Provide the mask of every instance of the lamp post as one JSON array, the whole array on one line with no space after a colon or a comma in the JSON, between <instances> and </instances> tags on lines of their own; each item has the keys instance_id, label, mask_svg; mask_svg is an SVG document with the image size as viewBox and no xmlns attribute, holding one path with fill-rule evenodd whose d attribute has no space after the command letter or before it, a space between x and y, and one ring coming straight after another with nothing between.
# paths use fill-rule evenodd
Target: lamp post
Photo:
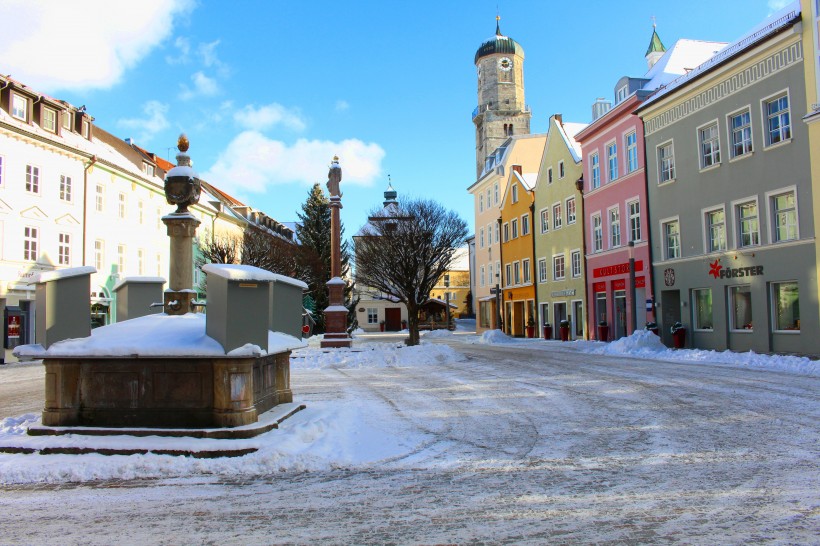
<instances>
[{"instance_id":1,"label":"lamp post","mask_svg":"<svg viewBox=\"0 0 820 546\"><path fill-rule=\"evenodd\" d=\"M449 274L445 274L444 280L445 292L445 296L446 310L445 308L446 316L446 328L450 331L450 319L449 296L449 287L450 285Z\"/></svg>"},{"instance_id":2,"label":"lamp post","mask_svg":"<svg viewBox=\"0 0 820 546\"><path fill-rule=\"evenodd\" d=\"M631 326L631 333L634 333L637 329L637 313L636 294L635 271L634 246L634 241L628 241L629 259L629 281L630 299L632 307L630 324Z\"/></svg>"}]
</instances>

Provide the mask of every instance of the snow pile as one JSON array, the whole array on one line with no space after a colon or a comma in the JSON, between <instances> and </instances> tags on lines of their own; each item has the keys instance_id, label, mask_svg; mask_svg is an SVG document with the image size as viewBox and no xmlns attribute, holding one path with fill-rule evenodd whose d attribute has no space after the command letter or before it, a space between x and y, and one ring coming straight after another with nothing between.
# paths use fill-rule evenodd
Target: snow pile
<instances>
[{"instance_id":1,"label":"snow pile","mask_svg":"<svg viewBox=\"0 0 820 546\"><path fill-rule=\"evenodd\" d=\"M435 365L450 361L458 361L463 359L462 355L446 345L430 344L409 347L402 345L383 343L371 343L352 349L341 348L335 349L319 349L312 346L308 348L295 351L291 356L291 370L331 368L338 369L392 367L404 367L424 365Z\"/></svg>"},{"instance_id":2,"label":"snow pile","mask_svg":"<svg viewBox=\"0 0 820 546\"><path fill-rule=\"evenodd\" d=\"M570 348L583 352L593 354L624 356L678 362L694 362L710 364L724 364L742 367L784 371L807 375L820 375L820 362L805 357L788 355L769 355L759 354L752 351L747 352L721 351L694 349L668 349L655 334L645 330L638 330L631 335L609 343L578 341L570 344Z\"/></svg>"},{"instance_id":3,"label":"snow pile","mask_svg":"<svg viewBox=\"0 0 820 546\"><path fill-rule=\"evenodd\" d=\"M453 333L451 331L444 329L438 330L433 330L425 332L421 334L425 339L446 338L452 337Z\"/></svg>"},{"instance_id":4,"label":"snow pile","mask_svg":"<svg viewBox=\"0 0 820 546\"><path fill-rule=\"evenodd\" d=\"M507 344L516 343L515 339L507 335L500 330L496 329L497 330L489 330L484 332L475 342L481 344Z\"/></svg>"}]
</instances>

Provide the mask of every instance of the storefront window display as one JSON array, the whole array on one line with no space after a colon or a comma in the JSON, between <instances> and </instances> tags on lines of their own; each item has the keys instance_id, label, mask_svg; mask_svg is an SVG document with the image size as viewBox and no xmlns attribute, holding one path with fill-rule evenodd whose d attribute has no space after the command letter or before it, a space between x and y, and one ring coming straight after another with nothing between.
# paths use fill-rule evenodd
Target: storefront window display
<instances>
[{"instance_id":1,"label":"storefront window display","mask_svg":"<svg viewBox=\"0 0 820 546\"><path fill-rule=\"evenodd\" d=\"M751 290L749 285L744 285L740 286L735 286L730 288L730 302L732 310L731 316L732 320L731 326L733 330L742 330L749 331L753 330L752 315L752 303Z\"/></svg>"},{"instance_id":2,"label":"storefront window display","mask_svg":"<svg viewBox=\"0 0 820 546\"><path fill-rule=\"evenodd\" d=\"M711 289L697 289L693 291L694 325L695 330L704 330L713 331L712 293Z\"/></svg>"},{"instance_id":3,"label":"storefront window display","mask_svg":"<svg viewBox=\"0 0 820 546\"><path fill-rule=\"evenodd\" d=\"M800 331L800 320L798 290L798 282L781 282L772 284L773 309L776 314L774 318L773 323L775 330L784 331Z\"/></svg>"}]
</instances>

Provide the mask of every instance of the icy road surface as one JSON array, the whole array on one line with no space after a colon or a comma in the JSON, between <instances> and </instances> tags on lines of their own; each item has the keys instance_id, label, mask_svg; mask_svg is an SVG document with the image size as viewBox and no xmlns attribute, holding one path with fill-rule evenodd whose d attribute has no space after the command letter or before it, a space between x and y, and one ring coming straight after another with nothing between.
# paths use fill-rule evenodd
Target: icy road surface
<instances>
[{"instance_id":1,"label":"icy road surface","mask_svg":"<svg viewBox=\"0 0 820 546\"><path fill-rule=\"evenodd\" d=\"M817 544L820 533L820 378L767 370L584 354L552 347L469 345L442 338L456 350L440 352L438 360L413 365L385 350L320 364L294 359L292 380L295 397L309 407L284 423L279 451L216 462L156 456L111 459L93 464L115 466L121 478L73 483L56 481L48 472L40 483L5 483L0 501L0 544L240 544L279 543L322 544L417 543L615 544ZM3 477L15 475L7 464L34 465L18 456L0 456ZM65 455L52 465L78 465Z\"/></svg>"}]
</instances>

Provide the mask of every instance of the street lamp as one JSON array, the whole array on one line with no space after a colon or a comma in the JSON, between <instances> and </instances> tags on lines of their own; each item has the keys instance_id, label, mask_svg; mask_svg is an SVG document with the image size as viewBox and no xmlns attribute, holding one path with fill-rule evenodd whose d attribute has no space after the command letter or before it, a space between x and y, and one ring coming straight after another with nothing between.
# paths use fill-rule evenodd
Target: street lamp
<instances>
[{"instance_id":1,"label":"street lamp","mask_svg":"<svg viewBox=\"0 0 820 546\"><path fill-rule=\"evenodd\" d=\"M450 283L449 274L445 274L444 278L445 294L446 310L445 308L446 314L446 326L447 330L450 330L450 319L449 296L449 289Z\"/></svg>"},{"instance_id":2,"label":"street lamp","mask_svg":"<svg viewBox=\"0 0 820 546\"><path fill-rule=\"evenodd\" d=\"M637 310L636 293L635 270L634 247L634 241L628 241L629 259L629 279L630 299L632 307L631 314L631 333L634 333L637 329Z\"/></svg>"}]
</instances>

